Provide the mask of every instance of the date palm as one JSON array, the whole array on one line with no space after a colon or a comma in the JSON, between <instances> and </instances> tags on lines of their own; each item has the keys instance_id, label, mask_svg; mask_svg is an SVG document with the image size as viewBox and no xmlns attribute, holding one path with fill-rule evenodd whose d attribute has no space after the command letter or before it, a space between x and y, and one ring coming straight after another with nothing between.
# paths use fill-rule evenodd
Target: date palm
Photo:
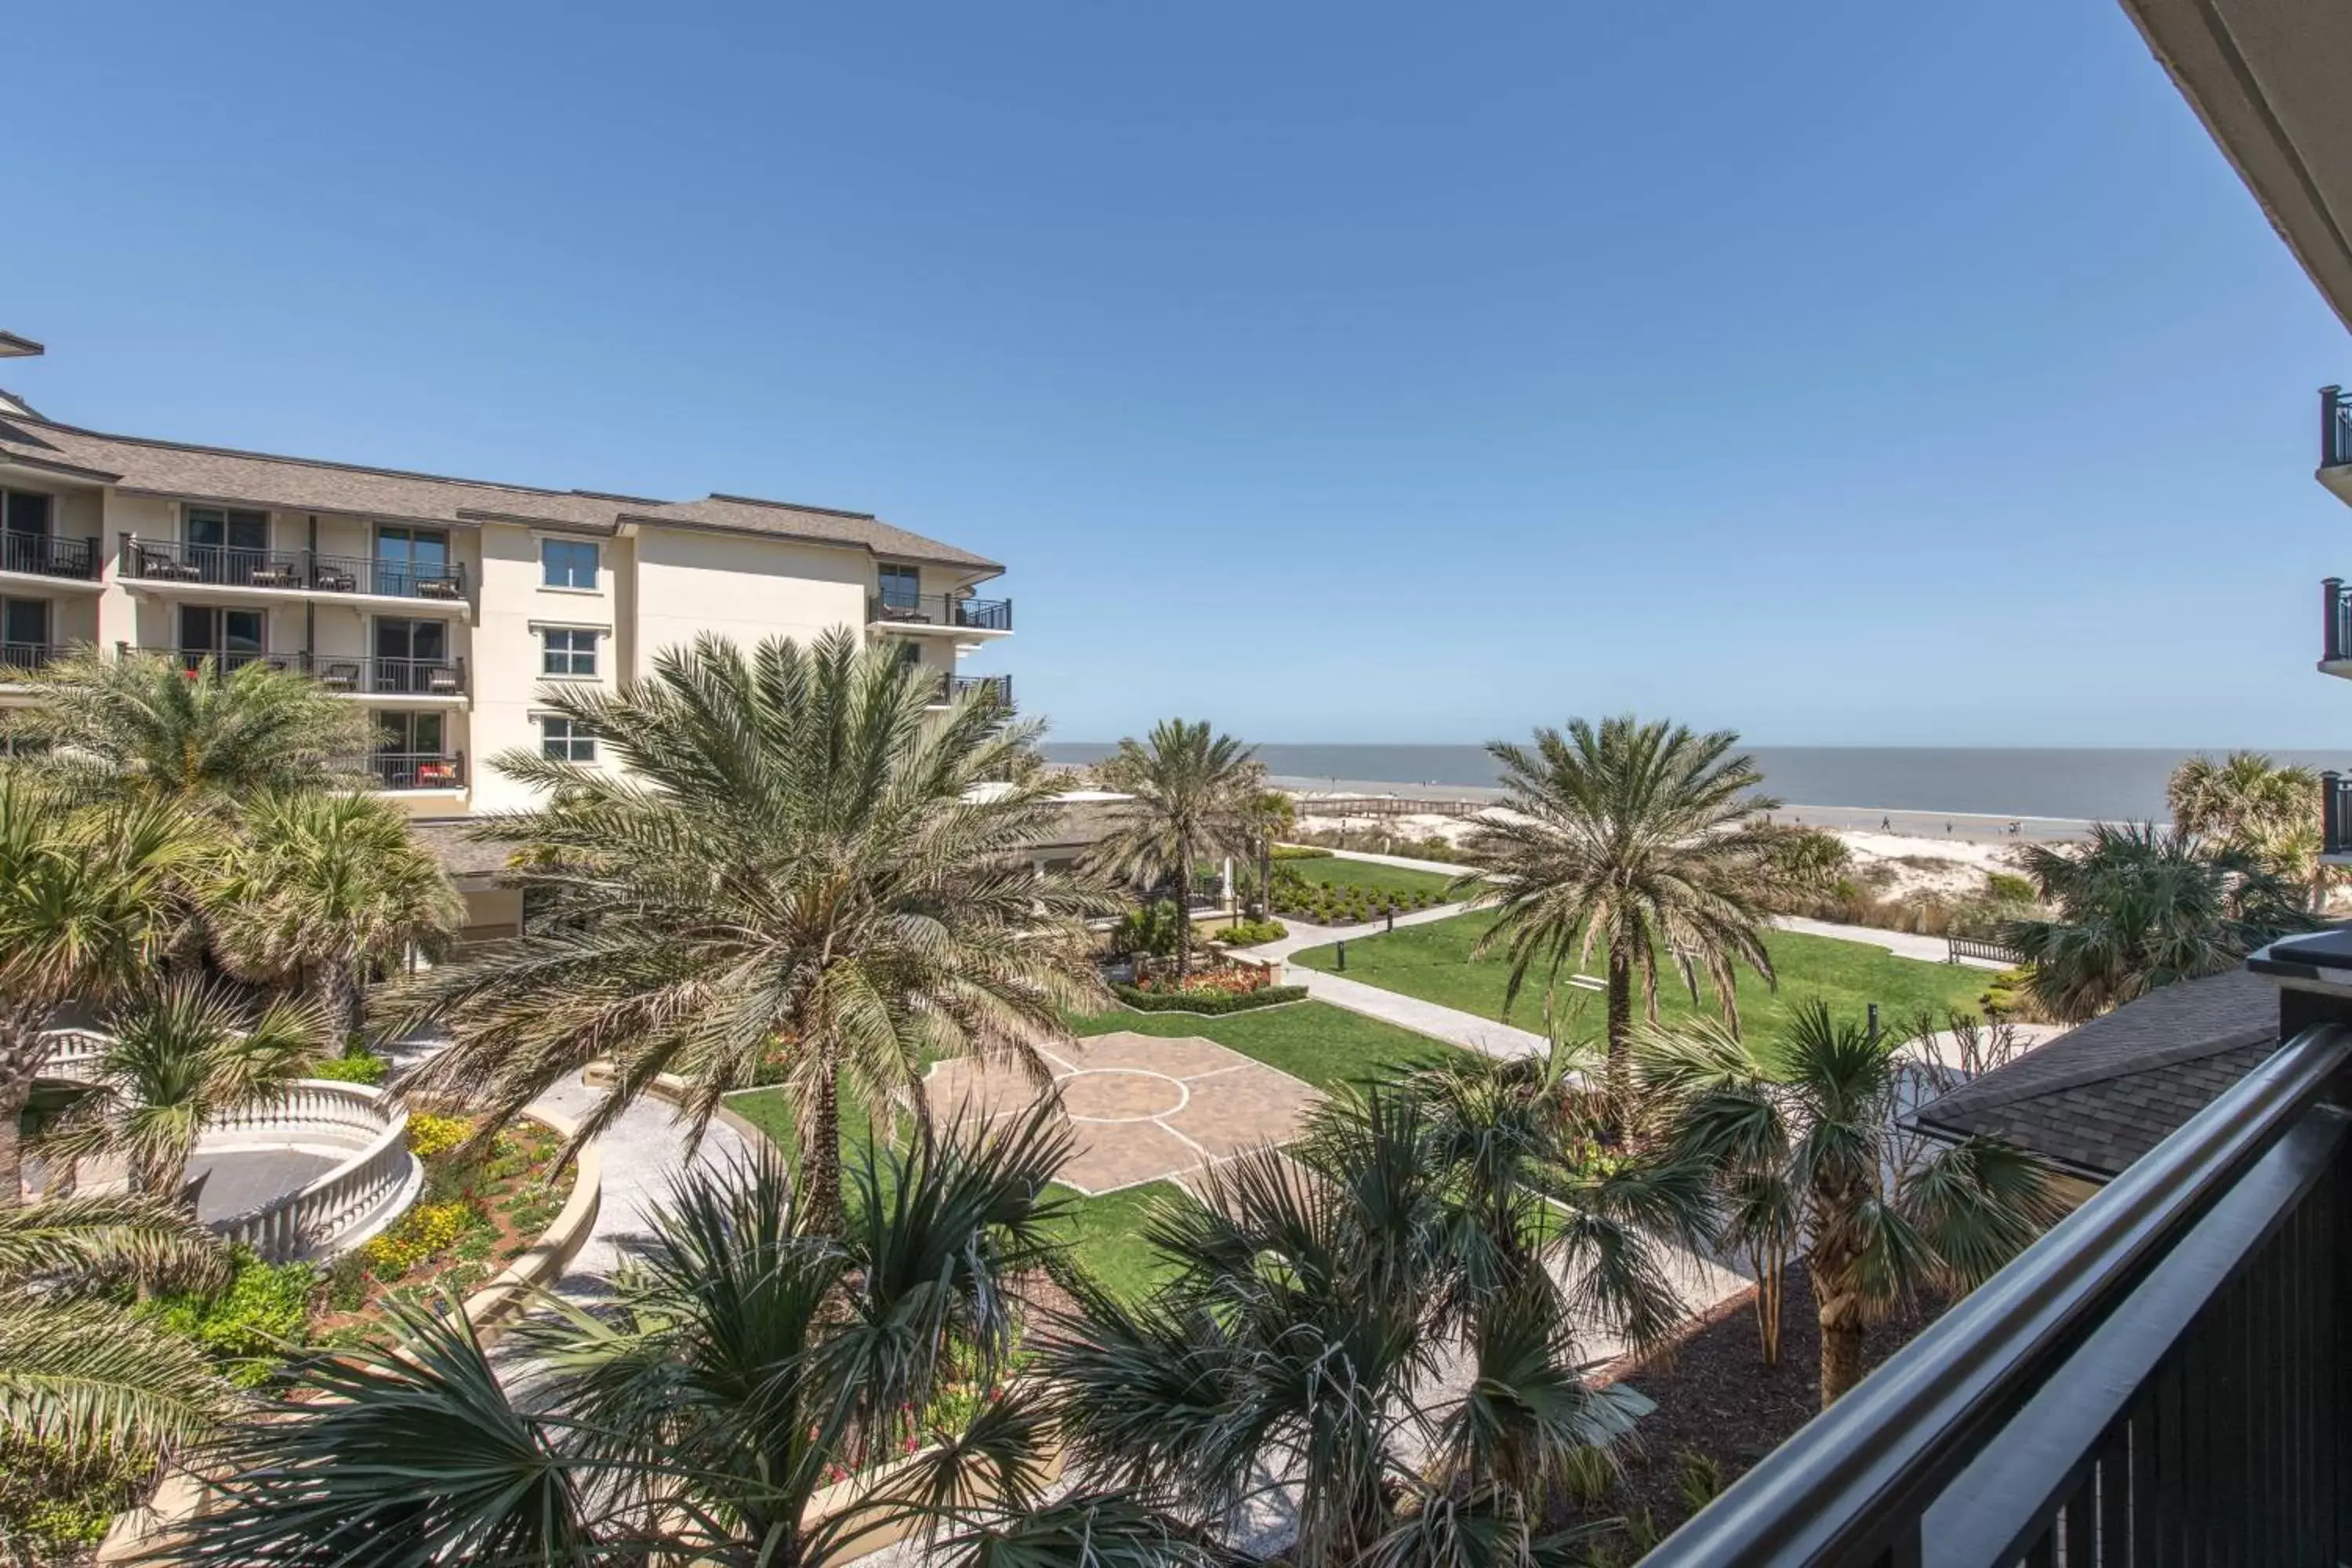
<instances>
[{"instance_id":1,"label":"date palm","mask_svg":"<svg viewBox=\"0 0 2352 1568\"><path fill-rule=\"evenodd\" d=\"M80 794L188 798L220 805L260 790L299 791L358 780L357 771L373 745L373 721L365 710L306 678L257 661L224 674L208 657L191 670L176 658L138 652L108 658L88 649L25 673L37 700L11 715L12 732L40 744L42 751L26 761Z\"/></svg>"},{"instance_id":2,"label":"date palm","mask_svg":"<svg viewBox=\"0 0 2352 1568\"><path fill-rule=\"evenodd\" d=\"M919 672L840 632L807 646L773 638L749 651L715 637L657 654L651 678L612 691L551 687L545 704L586 729L629 773L509 752L496 765L550 797L540 809L488 820L477 834L518 851L516 878L540 914L536 930L500 946L489 961L438 969L391 990L388 1016L445 1020L451 1044L425 1066L417 1081L478 1109L493 1127L596 1058L612 1059L616 1084L578 1133L593 1138L664 1073L688 1080L685 1106L696 1139L725 1094L780 1073L795 1101L801 1168L818 1213L838 1212L844 1091L870 1110L920 1107L921 1072L934 1055L966 1055L1041 1069L1034 1048L1066 1037L1062 1010L1098 995L1084 918L1106 906L1083 882L1031 870L1025 848L1045 837L1055 809L1030 745L1036 731L981 694L929 715L936 688Z\"/></svg>"},{"instance_id":3,"label":"date palm","mask_svg":"<svg viewBox=\"0 0 2352 1568\"><path fill-rule=\"evenodd\" d=\"M1034 1424L1003 1401L929 1430L927 1413L951 1384L986 1391L1004 1371L1013 1328L1013 1283L1051 1255L1058 1205L1040 1195L1068 1151L1068 1133L1044 1110L1017 1121L965 1126L860 1162L846 1224L822 1225L772 1151L746 1163L681 1176L652 1215L642 1258L608 1310L541 1313L515 1330L517 1354L501 1377L461 1318L405 1317L408 1349L316 1363L298 1373L291 1397L209 1455L222 1494L175 1553L183 1563L544 1563L657 1560L814 1568L870 1550L866 1531L942 1513L992 1517L990 1500L1035 1504L1042 1481ZM816 1521L807 1506L817 1492L852 1471L863 1477L861 1505ZM920 1434L939 1443L911 1467L879 1470Z\"/></svg>"},{"instance_id":4,"label":"date palm","mask_svg":"<svg viewBox=\"0 0 2352 1568\"><path fill-rule=\"evenodd\" d=\"M1978 1137L1929 1152L1904 1138L1899 1123L1905 1036L1832 1017L1825 1004L1803 1003L1776 1041L1744 1040L1713 1020L1698 1019L1680 1030L1644 1030L1639 1056L1643 1093L1662 1115L1669 1144L1680 1155L1717 1173L1730 1246L1801 1241L1820 1320L1820 1399L1824 1409L1860 1381L1865 1328L1897 1302L1923 1289L1971 1289L2002 1266L2055 1218L2058 1209L2046 1168L2014 1146Z\"/></svg>"},{"instance_id":5,"label":"date palm","mask_svg":"<svg viewBox=\"0 0 2352 1568\"><path fill-rule=\"evenodd\" d=\"M176 803L147 800L77 806L61 792L11 768L0 770L0 1211L22 1202L20 1119L51 1044L44 1034L59 1008L70 1004L96 1006L146 981L161 958L184 938L193 918L183 885L202 875L219 847L214 825Z\"/></svg>"},{"instance_id":6,"label":"date palm","mask_svg":"<svg viewBox=\"0 0 2352 1568\"><path fill-rule=\"evenodd\" d=\"M107 1021L111 1039L96 1064L95 1081L36 1145L46 1154L66 1162L111 1155L125 1159L131 1192L176 1201L183 1197L187 1167L205 1127L236 1107L274 1104L318 1056L333 1027L324 1007L282 998L256 1012L237 992L217 984L183 976L115 1011Z\"/></svg>"},{"instance_id":7,"label":"date palm","mask_svg":"<svg viewBox=\"0 0 2352 1568\"><path fill-rule=\"evenodd\" d=\"M464 904L437 860L413 839L397 810L366 795L265 794L240 807L236 837L207 899L214 946L238 977L305 992L320 1000L332 1020L337 1038L348 1040L360 1025L365 986L372 976L394 971L412 952L430 961L444 956L464 918Z\"/></svg>"},{"instance_id":8,"label":"date palm","mask_svg":"<svg viewBox=\"0 0 2352 1568\"><path fill-rule=\"evenodd\" d=\"M1497 912L1473 949L1475 957L1501 950L1509 962L1505 1006L1516 999L1531 972L1541 973L1549 1010L1564 970L1601 953L1604 973L1609 1073L1621 1096L1627 1082L1637 986L1649 1021L1656 1021L1662 956L1696 1000L1703 977L1711 984L1726 1019L1737 1027L1736 970L1743 963L1770 984L1775 974L1764 938L1768 901L1780 876L1758 837L1736 831L1745 816L1778 805L1758 795L1763 777L1729 731L1699 735L1683 726L1622 716L1536 731L1532 749L1498 742L1487 748L1501 768L1505 812L1480 819L1462 847L1462 858L1484 874L1457 889Z\"/></svg>"},{"instance_id":9,"label":"date palm","mask_svg":"<svg viewBox=\"0 0 2352 1568\"><path fill-rule=\"evenodd\" d=\"M1150 1211L1145 1235L1174 1270L1171 1280L1139 1303L1088 1289L1083 1316L1063 1325L1035 1363L1080 1484L1115 1488L1183 1529L1212 1531L1270 1486L1296 1486L1299 1512L1295 1560L1305 1568L1478 1561L1476 1542L1517 1543L1492 1561L1568 1561L1580 1537L1541 1533L1543 1490L1579 1453L1607 1444L1622 1426L1611 1394L1586 1386L1574 1323L1599 1322L1648 1342L1677 1316L1657 1255L1638 1219L1677 1206L1668 1188L1696 1197L1695 1177L1653 1170L1580 1171L1559 1141L1575 1121L1543 1078L1496 1070L1374 1088L1325 1108L1297 1148L1244 1154L1202 1179L1201 1198L1170 1197Z\"/></svg>"},{"instance_id":10,"label":"date palm","mask_svg":"<svg viewBox=\"0 0 2352 1568\"><path fill-rule=\"evenodd\" d=\"M2175 829L2244 856L2280 875L2309 883L2314 910L2319 909L2325 894L2326 868L2318 864L2322 846L2318 773L2305 766L2277 763L2266 754L2238 750L2218 761L2201 753L2187 759L2168 776L2167 793Z\"/></svg>"},{"instance_id":11,"label":"date palm","mask_svg":"<svg viewBox=\"0 0 2352 1568\"><path fill-rule=\"evenodd\" d=\"M1177 957L1179 976L1189 973L1192 939L1189 902L1196 866L1229 855L1247 856L1262 836L1264 770L1250 750L1234 738L1214 732L1207 722L1169 719L1157 724L1143 742L1126 737L1096 771L1104 786L1135 797L1123 805L1114 829L1090 851L1090 865L1131 886L1172 881L1180 911Z\"/></svg>"},{"instance_id":12,"label":"date palm","mask_svg":"<svg viewBox=\"0 0 2352 1568\"><path fill-rule=\"evenodd\" d=\"M231 1408L232 1391L192 1342L130 1316L111 1298L121 1285L215 1287L227 1279L227 1254L210 1235L173 1206L152 1199L120 1195L58 1197L29 1207L0 1208L0 1430L13 1436L58 1441L69 1455L126 1446L165 1450L205 1436Z\"/></svg>"},{"instance_id":13,"label":"date palm","mask_svg":"<svg viewBox=\"0 0 2352 1568\"><path fill-rule=\"evenodd\" d=\"M2278 936L2313 928L2298 888L2273 871L2231 849L2213 849L2195 837L2146 824L2097 825L2083 844L2029 846L2022 863L2042 900L2057 907L2054 916L2008 922L2001 938L2031 964L2033 994L2054 1018L2081 1022L2158 986L2236 967L2249 952Z\"/></svg>"}]
</instances>

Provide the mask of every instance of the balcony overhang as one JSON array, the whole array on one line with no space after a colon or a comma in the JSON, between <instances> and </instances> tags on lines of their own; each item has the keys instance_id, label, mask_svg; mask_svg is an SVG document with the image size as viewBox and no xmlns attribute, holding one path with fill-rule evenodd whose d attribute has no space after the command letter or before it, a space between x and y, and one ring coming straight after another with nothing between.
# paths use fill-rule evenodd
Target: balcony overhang
<instances>
[{"instance_id":1,"label":"balcony overhang","mask_svg":"<svg viewBox=\"0 0 2352 1568\"><path fill-rule=\"evenodd\" d=\"M2352 506L2352 463L2320 468L2315 472L2316 481L2347 504Z\"/></svg>"},{"instance_id":2,"label":"balcony overhang","mask_svg":"<svg viewBox=\"0 0 2352 1568\"><path fill-rule=\"evenodd\" d=\"M43 573L0 570L0 590L38 595L63 592L96 595L103 592L104 584L95 579Z\"/></svg>"},{"instance_id":3,"label":"balcony overhang","mask_svg":"<svg viewBox=\"0 0 2352 1568\"><path fill-rule=\"evenodd\" d=\"M2344 108L2345 83L2352 79L2352 8L2309 0L2122 0L2143 37L2319 290L2348 327L2352 327L2352 117Z\"/></svg>"}]
</instances>

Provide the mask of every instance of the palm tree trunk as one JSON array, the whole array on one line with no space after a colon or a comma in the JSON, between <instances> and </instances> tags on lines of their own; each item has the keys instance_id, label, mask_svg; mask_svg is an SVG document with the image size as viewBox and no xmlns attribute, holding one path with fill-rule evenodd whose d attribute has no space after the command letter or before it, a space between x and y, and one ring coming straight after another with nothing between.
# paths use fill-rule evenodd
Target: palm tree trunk
<instances>
[{"instance_id":1,"label":"palm tree trunk","mask_svg":"<svg viewBox=\"0 0 2352 1568\"><path fill-rule=\"evenodd\" d=\"M1818 1307L1821 1344L1820 1391L1822 1408L1826 1409L1860 1382L1864 1374L1864 1341L1866 1323L1862 1302L1850 1279L1842 1280L1816 1268L1811 1278ZM1836 1269L1832 1273L1843 1275L1847 1270Z\"/></svg>"},{"instance_id":2,"label":"palm tree trunk","mask_svg":"<svg viewBox=\"0 0 2352 1568\"><path fill-rule=\"evenodd\" d=\"M1612 1103L1612 1121L1631 1100L1631 1038L1633 1028L1633 966L1629 955L1612 942L1608 956L1606 1003L1607 1086Z\"/></svg>"},{"instance_id":3,"label":"palm tree trunk","mask_svg":"<svg viewBox=\"0 0 2352 1568\"><path fill-rule=\"evenodd\" d=\"M803 1095L796 1131L800 1156L798 1175L802 1205L810 1228L824 1234L838 1234L844 1215L839 1107L840 1092L839 1069L828 1057L811 1076L812 1088Z\"/></svg>"},{"instance_id":4,"label":"palm tree trunk","mask_svg":"<svg viewBox=\"0 0 2352 1568\"><path fill-rule=\"evenodd\" d=\"M1179 860L1176 871L1176 900L1178 908L1177 958L1177 975L1180 986L1188 975L1192 930L1189 903L1191 886L1191 871L1190 859L1188 856Z\"/></svg>"},{"instance_id":5,"label":"palm tree trunk","mask_svg":"<svg viewBox=\"0 0 2352 1568\"><path fill-rule=\"evenodd\" d=\"M342 1048L347 1051L354 1047L361 1026L362 987L354 965L334 963L328 966L322 983L326 1001Z\"/></svg>"},{"instance_id":6,"label":"palm tree trunk","mask_svg":"<svg viewBox=\"0 0 2352 1568\"><path fill-rule=\"evenodd\" d=\"M19 1207L23 1201L21 1121L47 1048L39 1032L45 1015L21 1005L0 1006L0 1210Z\"/></svg>"}]
</instances>

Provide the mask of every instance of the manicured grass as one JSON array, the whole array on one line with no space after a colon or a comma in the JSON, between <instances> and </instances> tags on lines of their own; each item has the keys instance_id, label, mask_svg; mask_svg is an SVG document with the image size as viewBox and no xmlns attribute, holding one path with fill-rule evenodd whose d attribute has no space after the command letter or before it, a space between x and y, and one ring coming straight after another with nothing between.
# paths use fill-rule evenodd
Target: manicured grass
<instances>
[{"instance_id":1,"label":"manicured grass","mask_svg":"<svg viewBox=\"0 0 2352 1568\"><path fill-rule=\"evenodd\" d=\"M1453 881L1444 874L1333 857L1276 861L1277 879L1282 869L1292 871L1307 883L1327 882L1341 888L1366 889L1374 892L1420 893L1424 891L1444 895Z\"/></svg>"},{"instance_id":2,"label":"manicured grass","mask_svg":"<svg viewBox=\"0 0 2352 1568\"><path fill-rule=\"evenodd\" d=\"M1780 984L1776 994L1751 972L1740 972L1737 994L1743 1030L1769 1033L1785 1020L1796 1004L1818 997L1840 1016L1854 1016L1875 1001L1888 1024L1904 1024L1922 1011L1974 1010L1989 976L1976 970L1901 958L1867 944L1775 930L1767 940ZM1500 955L1472 962L1470 948L1494 918L1481 911L1347 942L1347 977L1502 1021L1507 963ZM1507 1021L1538 1030L1543 1026L1542 973L1532 971ZM1584 1029L1598 1034L1604 1012L1601 993L1569 987L1563 975L1558 1004L1563 1010L1580 1003ZM1692 1014L1694 1005L1676 975L1661 973L1660 1013L1667 1021ZM1326 945L1294 954L1293 963L1328 973L1338 971L1336 948ZM1703 987L1702 1009L1715 1010Z\"/></svg>"},{"instance_id":3,"label":"manicured grass","mask_svg":"<svg viewBox=\"0 0 2352 1568\"><path fill-rule=\"evenodd\" d=\"M1425 1066L1464 1054L1459 1047L1319 1002L1310 1000L1263 1010L1216 1016L1118 1012L1073 1018L1071 1026L1081 1036L1124 1030L1160 1037L1197 1037L1211 1039L1323 1089L1375 1077L1392 1068Z\"/></svg>"},{"instance_id":4,"label":"manicured grass","mask_svg":"<svg viewBox=\"0 0 2352 1568\"><path fill-rule=\"evenodd\" d=\"M1180 1189L1169 1183L1158 1182L1088 1198L1056 1185L1050 1190L1055 1195L1069 1195L1074 1202L1066 1235L1076 1256L1094 1277L1116 1296L1137 1300L1174 1272L1170 1261L1144 1240L1143 1229L1146 1209L1157 1199L1179 1195Z\"/></svg>"}]
</instances>

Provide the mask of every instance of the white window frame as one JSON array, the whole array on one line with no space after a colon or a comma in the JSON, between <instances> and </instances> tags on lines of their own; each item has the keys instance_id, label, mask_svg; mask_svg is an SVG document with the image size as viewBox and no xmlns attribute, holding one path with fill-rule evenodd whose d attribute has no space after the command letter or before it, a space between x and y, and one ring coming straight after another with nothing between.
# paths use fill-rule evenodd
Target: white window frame
<instances>
[{"instance_id":1,"label":"white window frame","mask_svg":"<svg viewBox=\"0 0 2352 1568\"><path fill-rule=\"evenodd\" d=\"M600 594L602 590L602 550L599 542L556 535L539 535L537 539L541 562L541 581L539 586L542 591L574 594ZM574 549L584 548L591 552L590 584L584 587L570 582L561 584L549 581L550 563L548 558L549 548L554 544Z\"/></svg>"},{"instance_id":2,"label":"white window frame","mask_svg":"<svg viewBox=\"0 0 2352 1568\"><path fill-rule=\"evenodd\" d=\"M541 730L541 753L543 758L593 765L597 761L597 739L592 734L573 732L574 721L561 714L542 712L532 716ZM551 732L550 726L562 725L565 732L559 736Z\"/></svg>"},{"instance_id":3,"label":"white window frame","mask_svg":"<svg viewBox=\"0 0 2352 1568\"><path fill-rule=\"evenodd\" d=\"M539 635L541 650L541 679L547 680L595 680L601 679L601 641L606 634L603 628L536 624L532 627ZM584 670L577 666L583 654L577 639L586 638ZM559 654L552 642L559 636L569 645ZM560 669L551 668L560 657L571 667Z\"/></svg>"}]
</instances>

